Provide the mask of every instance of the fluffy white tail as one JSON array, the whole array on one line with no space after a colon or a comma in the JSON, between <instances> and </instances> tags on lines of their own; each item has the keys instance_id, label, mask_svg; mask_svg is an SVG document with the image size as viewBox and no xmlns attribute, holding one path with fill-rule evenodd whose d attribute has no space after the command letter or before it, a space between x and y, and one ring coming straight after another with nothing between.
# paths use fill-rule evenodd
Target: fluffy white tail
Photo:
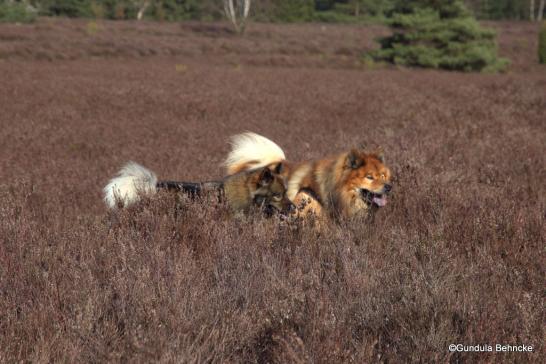
<instances>
[{"instance_id":1,"label":"fluffy white tail","mask_svg":"<svg viewBox=\"0 0 546 364\"><path fill-rule=\"evenodd\" d=\"M157 176L153 172L142 166L134 162L129 162L121 169L116 177L112 178L103 190L104 194L104 199L107 205L111 208L115 208L120 203L126 206L138 201L139 194L152 194L156 192Z\"/></svg>"},{"instance_id":2,"label":"fluffy white tail","mask_svg":"<svg viewBox=\"0 0 546 364\"><path fill-rule=\"evenodd\" d=\"M232 136L230 143L232 148L224 164L227 169L227 174L230 175L243 171L263 167L273 163L282 161L286 159L284 152L276 143L258 134L250 132Z\"/></svg>"}]
</instances>

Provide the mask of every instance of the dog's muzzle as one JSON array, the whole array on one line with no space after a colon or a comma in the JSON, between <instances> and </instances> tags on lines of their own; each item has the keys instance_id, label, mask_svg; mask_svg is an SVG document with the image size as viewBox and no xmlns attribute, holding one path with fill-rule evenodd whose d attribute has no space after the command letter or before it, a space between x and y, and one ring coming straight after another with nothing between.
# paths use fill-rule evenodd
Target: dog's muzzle
<instances>
[{"instance_id":1,"label":"dog's muzzle","mask_svg":"<svg viewBox=\"0 0 546 364\"><path fill-rule=\"evenodd\" d=\"M374 205L380 207L384 207L387 203L387 199L386 195L392 190L392 185L388 184L384 184L383 193L375 193L366 189L360 189L360 194L362 199L369 205Z\"/></svg>"}]
</instances>

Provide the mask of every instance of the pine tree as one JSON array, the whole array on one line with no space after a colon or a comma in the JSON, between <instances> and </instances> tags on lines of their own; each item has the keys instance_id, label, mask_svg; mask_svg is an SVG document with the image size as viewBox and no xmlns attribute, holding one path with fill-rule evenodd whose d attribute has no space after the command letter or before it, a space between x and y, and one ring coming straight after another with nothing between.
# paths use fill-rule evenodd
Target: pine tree
<instances>
[{"instance_id":1,"label":"pine tree","mask_svg":"<svg viewBox=\"0 0 546 364\"><path fill-rule=\"evenodd\" d=\"M506 68L508 61L497 57L497 50L494 31L482 28L466 8L461 0L417 0L409 1L399 0L390 16L389 23L394 32L391 36L380 39L382 48L373 54L375 58L388 61L400 65L439 68L451 70L474 71L499 71Z\"/></svg>"}]
</instances>

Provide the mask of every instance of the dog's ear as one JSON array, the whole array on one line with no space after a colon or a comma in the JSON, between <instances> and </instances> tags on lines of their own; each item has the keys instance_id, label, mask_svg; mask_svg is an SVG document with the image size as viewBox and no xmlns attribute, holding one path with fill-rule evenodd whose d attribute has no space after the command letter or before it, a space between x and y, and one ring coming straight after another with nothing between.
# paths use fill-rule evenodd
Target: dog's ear
<instances>
[{"instance_id":1,"label":"dog's ear","mask_svg":"<svg viewBox=\"0 0 546 364\"><path fill-rule=\"evenodd\" d=\"M383 148L381 147L379 147L374 151L373 156L374 154L381 163L385 163L384 152Z\"/></svg>"},{"instance_id":2,"label":"dog's ear","mask_svg":"<svg viewBox=\"0 0 546 364\"><path fill-rule=\"evenodd\" d=\"M275 167L273 171L273 173L277 174L281 174L283 172L284 168L284 164L281 162L279 162Z\"/></svg>"},{"instance_id":3,"label":"dog's ear","mask_svg":"<svg viewBox=\"0 0 546 364\"><path fill-rule=\"evenodd\" d=\"M274 177L271 171L268 167L264 167L261 171L259 177L258 184L261 186L267 186L273 182L274 178Z\"/></svg>"},{"instance_id":4,"label":"dog's ear","mask_svg":"<svg viewBox=\"0 0 546 364\"><path fill-rule=\"evenodd\" d=\"M364 161L360 155L360 154L356 149L352 149L348 154L346 158L346 167L352 169L356 169L360 167L364 164Z\"/></svg>"}]
</instances>

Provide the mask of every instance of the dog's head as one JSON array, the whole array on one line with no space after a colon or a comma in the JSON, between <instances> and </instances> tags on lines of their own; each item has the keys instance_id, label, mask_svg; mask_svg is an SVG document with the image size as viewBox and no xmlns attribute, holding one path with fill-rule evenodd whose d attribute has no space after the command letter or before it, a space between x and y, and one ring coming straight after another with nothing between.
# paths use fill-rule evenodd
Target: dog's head
<instances>
[{"instance_id":1,"label":"dog's head","mask_svg":"<svg viewBox=\"0 0 546 364\"><path fill-rule=\"evenodd\" d=\"M283 166L279 163L272 167L264 167L258 170L256 175L255 186L255 190L253 193L253 197L254 203L263 209L268 216L275 212L279 212L286 215L291 213L295 208L294 204L290 201L286 195L287 189L285 179L281 174Z\"/></svg>"},{"instance_id":2,"label":"dog's head","mask_svg":"<svg viewBox=\"0 0 546 364\"><path fill-rule=\"evenodd\" d=\"M354 149L349 152L346 157L344 166L347 172L346 188L360 198L369 206L384 207L387 202L387 195L392 189L390 169L385 164L383 154L381 150L372 153L368 153Z\"/></svg>"}]
</instances>

